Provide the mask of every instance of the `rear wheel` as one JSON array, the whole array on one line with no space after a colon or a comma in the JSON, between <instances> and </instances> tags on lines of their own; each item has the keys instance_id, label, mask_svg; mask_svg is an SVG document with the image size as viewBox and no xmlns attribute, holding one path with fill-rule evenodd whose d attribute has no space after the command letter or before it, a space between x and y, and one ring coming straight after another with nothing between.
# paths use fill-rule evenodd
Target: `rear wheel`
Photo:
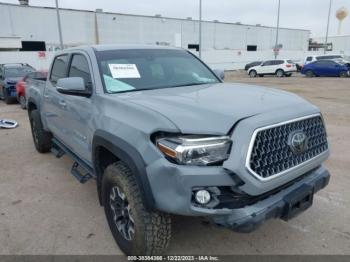
<instances>
[{"instance_id":1,"label":"rear wheel","mask_svg":"<svg viewBox=\"0 0 350 262\"><path fill-rule=\"evenodd\" d=\"M18 100L19 100L20 105L23 110L27 109L26 108L26 98L22 95L21 95Z\"/></svg>"},{"instance_id":2,"label":"rear wheel","mask_svg":"<svg viewBox=\"0 0 350 262\"><path fill-rule=\"evenodd\" d=\"M347 71L344 71L340 72L339 76L343 78L346 77L348 77L348 72Z\"/></svg>"},{"instance_id":3,"label":"rear wheel","mask_svg":"<svg viewBox=\"0 0 350 262\"><path fill-rule=\"evenodd\" d=\"M251 78L255 78L257 76L257 72L255 70L251 70L249 73L249 75Z\"/></svg>"},{"instance_id":4,"label":"rear wheel","mask_svg":"<svg viewBox=\"0 0 350 262\"><path fill-rule=\"evenodd\" d=\"M32 133L34 144L38 152L43 153L49 152L52 146L52 142L51 141L52 137L51 133L47 132L43 128L39 111L36 109L30 112L30 121Z\"/></svg>"},{"instance_id":5,"label":"rear wheel","mask_svg":"<svg viewBox=\"0 0 350 262\"><path fill-rule=\"evenodd\" d=\"M276 76L279 77L283 77L284 75L284 71L280 69L276 71Z\"/></svg>"},{"instance_id":6,"label":"rear wheel","mask_svg":"<svg viewBox=\"0 0 350 262\"><path fill-rule=\"evenodd\" d=\"M170 215L155 211L150 211L145 208L143 202L142 194L134 176L129 168L122 162L117 162L107 167L103 178L102 187L102 196L106 217L113 236L119 247L126 255L159 255L163 253L167 247L170 241L171 231L171 224Z\"/></svg>"},{"instance_id":7,"label":"rear wheel","mask_svg":"<svg viewBox=\"0 0 350 262\"><path fill-rule=\"evenodd\" d=\"M306 77L310 77L310 78L315 76L313 72L314 71L309 70L305 72Z\"/></svg>"}]
</instances>

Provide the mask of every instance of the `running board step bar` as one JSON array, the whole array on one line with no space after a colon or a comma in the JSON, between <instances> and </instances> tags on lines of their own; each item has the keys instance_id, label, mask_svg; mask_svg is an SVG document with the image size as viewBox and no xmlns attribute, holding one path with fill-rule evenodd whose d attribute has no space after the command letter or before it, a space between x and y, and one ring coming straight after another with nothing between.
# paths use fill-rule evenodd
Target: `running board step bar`
<instances>
[{"instance_id":1,"label":"running board step bar","mask_svg":"<svg viewBox=\"0 0 350 262\"><path fill-rule=\"evenodd\" d=\"M74 163L71 170L71 175L76 178L79 182L83 184L85 183L92 178L94 177L89 173L84 174L80 172L79 167L79 166L78 162L74 162Z\"/></svg>"},{"instance_id":2,"label":"running board step bar","mask_svg":"<svg viewBox=\"0 0 350 262\"><path fill-rule=\"evenodd\" d=\"M65 153L62 149L57 146L53 145L51 149L51 153L57 158L61 158L64 154L65 156Z\"/></svg>"},{"instance_id":3,"label":"running board step bar","mask_svg":"<svg viewBox=\"0 0 350 262\"><path fill-rule=\"evenodd\" d=\"M56 139L54 137L52 140L53 145L51 151L57 158L59 158L66 154L74 161L74 163L71 169L71 175L75 178L81 183L85 183L92 178L96 178L94 171L94 169L88 164L81 159L69 149L62 143Z\"/></svg>"}]
</instances>

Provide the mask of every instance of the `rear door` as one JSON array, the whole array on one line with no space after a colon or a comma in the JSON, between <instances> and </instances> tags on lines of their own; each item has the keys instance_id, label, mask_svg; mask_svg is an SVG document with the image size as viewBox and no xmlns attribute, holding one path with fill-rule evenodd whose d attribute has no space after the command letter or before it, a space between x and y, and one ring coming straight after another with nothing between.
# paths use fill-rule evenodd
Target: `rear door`
<instances>
[{"instance_id":1,"label":"rear door","mask_svg":"<svg viewBox=\"0 0 350 262\"><path fill-rule=\"evenodd\" d=\"M67 132L69 139L68 145L73 151L76 154L87 163L92 164L91 160L93 131L92 127L93 123L92 112L93 108L92 97L88 97L71 95L64 95L64 99L66 106L64 111L65 123L68 127ZM85 85L87 89L93 90L93 85L91 65L89 57L84 53L73 53L71 57L68 72L68 77L79 77L83 78Z\"/></svg>"},{"instance_id":2,"label":"rear door","mask_svg":"<svg viewBox=\"0 0 350 262\"><path fill-rule=\"evenodd\" d=\"M68 127L64 118L65 105L64 104L64 95L58 92L56 88L57 82L58 80L67 76L69 58L69 54L64 54L56 57L54 60L49 77L49 81L46 82L46 86L44 90L44 94L42 99L42 108L41 112L43 112L47 125L49 129L58 139L64 143L66 143L70 140L67 131Z\"/></svg>"}]
</instances>

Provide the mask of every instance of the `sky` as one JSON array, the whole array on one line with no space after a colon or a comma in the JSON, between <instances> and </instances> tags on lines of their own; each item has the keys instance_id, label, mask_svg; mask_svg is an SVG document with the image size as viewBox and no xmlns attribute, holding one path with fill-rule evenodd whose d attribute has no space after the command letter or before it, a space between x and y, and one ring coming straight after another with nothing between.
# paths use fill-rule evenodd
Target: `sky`
<instances>
[{"instance_id":1,"label":"sky","mask_svg":"<svg viewBox=\"0 0 350 262\"><path fill-rule=\"evenodd\" d=\"M107 12L125 13L129 14L150 15L160 14L166 17L184 18L191 17L198 20L198 12L199 0L59 0L59 7L66 8L92 10L100 8ZM244 24L259 24L267 26L276 26L278 0L203 0L203 20L218 20L222 22L240 22ZM328 12L330 0L281 0L281 14L280 27L307 29L311 31L313 37L325 36L326 32ZM335 16L337 10L341 7L346 7L350 12L350 0L333 0L333 5L331 15L329 35L337 35L338 21ZM55 0L29 0L30 5L41 6L55 6ZM342 33L350 35L350 14L343 22L343 29ZM1 2L12 3L18 3L18 0L0 0Z\"/></svg>"}]
</instances>

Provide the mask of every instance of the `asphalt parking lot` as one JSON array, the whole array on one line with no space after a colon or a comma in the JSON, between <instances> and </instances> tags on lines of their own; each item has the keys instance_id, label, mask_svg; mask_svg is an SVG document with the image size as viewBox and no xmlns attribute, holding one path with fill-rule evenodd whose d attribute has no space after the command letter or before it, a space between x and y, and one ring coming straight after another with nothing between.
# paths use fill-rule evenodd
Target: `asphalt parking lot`
<instances>
[{"instance_id":1,"label":"asphalt parking lot","mask_svg":"<svg viewBox=\"0 0 350 262\"><path fill-rule=\"evenodd\" d=\"M98 203L95 182L91 181L84 185L79 184L74 178L69 175L72 161L66 157L59 159L50 154L42 155L36 152L33 144L26 112L17 105L6 105L0 100L0 118L10 118L19 121L19 127L12 130L0 129L0 254L117 254L121 253L114 241L108 228L103 209ZM258 230L250 234L240 234L224 229L202 223L200 219L181 217L173 217L173 237L168 253L173 254L335 254L350 254L350 174L350 138L350 79L328 78L306 78L299 76L288 78L265 77L252 79L239 72L226 74L226 82L239 82L274 87L293 92L304 97L321 108L326 121L332 154L326 164L332 175L330 185L315 196L313 207L288 223L278 220L269 221Z\"/></svg>"}]
</instances>

